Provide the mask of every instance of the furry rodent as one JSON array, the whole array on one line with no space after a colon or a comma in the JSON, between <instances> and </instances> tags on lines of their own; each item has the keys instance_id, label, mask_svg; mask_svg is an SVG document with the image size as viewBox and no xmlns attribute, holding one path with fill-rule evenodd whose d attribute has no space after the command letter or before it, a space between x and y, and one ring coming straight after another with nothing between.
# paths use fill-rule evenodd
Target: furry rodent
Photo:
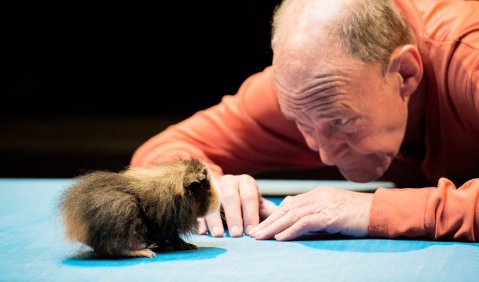
<instances>
[{"instance_id":1,"label":"furry rodent","mask_svg":"<svg viewBox=\"0 0 479 282\"><path fill-rule=\"evenodd\" d=\"M93 248L94 252L101 256L153 257L157 251L172 248L178 250L196 249L195 245L185 242L180 236L194 233L198 225L197 218L219 209L219 197L217 191L212 183L210 174L205 164L197 160L178 160L173 162L163 163L151 168L130 168L118 173L106 171L94 171L78 177L73 184L64 191L60 198L59 210L64 222L66 236L72 240L81 242Z\"/></svg>"}]
</instances>

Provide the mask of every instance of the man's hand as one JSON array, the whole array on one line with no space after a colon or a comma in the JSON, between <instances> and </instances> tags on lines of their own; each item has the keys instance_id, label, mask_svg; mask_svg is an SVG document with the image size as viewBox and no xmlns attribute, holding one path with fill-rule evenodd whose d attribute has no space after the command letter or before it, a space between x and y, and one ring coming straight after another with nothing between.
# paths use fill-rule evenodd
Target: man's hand
<instances>
[{"instance_id":1,"label":"man's hand","mask_svg":"<svg viewBox=\"0 0 479 282\"><path fill-rule=\"evenodd\" d=\"M310 191L299 195L286 197L280 205L278 209L271 214L266 220L251 230L250 235L257 239L268 239L273 237L277 240L290 240L298 237L308 232L317 231L321 231L329 233L340 233L344 235L359 237L368 236L369 217L373 194L348 191L329 187L320 187Z\"/></svg>"},{"instance_id":2,"label":"man's hand","mask_svg":"<svg viewBox=\"0 0 479 282\"><path fill-rule=\"evenodd\" d=\"M249 234L250 230L259 223L260 219L268 217L274 210L278 208L274 203L261 197L258 190L258 187L254 178L248 175L224 175L216 180L215 184L219 191L221 204L222 208L229 232L231 237L238 237L244 233ZM198 219L199 223L198 234L205 234L208 230L213 237L220 237L224 236L224 229L220 212L216 212L205 217Z\"/></svg>"}]
</instances>

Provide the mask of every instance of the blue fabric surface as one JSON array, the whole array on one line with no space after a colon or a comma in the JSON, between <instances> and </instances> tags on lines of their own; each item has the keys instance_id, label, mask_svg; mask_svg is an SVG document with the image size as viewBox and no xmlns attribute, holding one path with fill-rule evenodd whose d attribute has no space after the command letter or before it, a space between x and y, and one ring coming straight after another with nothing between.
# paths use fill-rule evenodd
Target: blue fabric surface
<instances>
[{"instance_id":1,"label":"blue fabric surface","mask_svg":"<svg viewBox=\"0 0 479 282\"><path fill-rule=\"evenodd\" d=\"M69 179L2 179L0 183L0 281L220 281L224 279L228 281L432 281L477 281L479 274L479 243L446 242L411 240L353 239L334 236L314 236L287 242L277 242L273 240L258 241L246 236L239 238L212 238L208 236L194 236L185 239L199 246L198 250L161 253L154 258L96 259L87 247L67 241L64 236L61 221L57 214L56 207L59 195L73 181ZM273 198L278 203L282 198Z\"/></svg>"}]
</instances>

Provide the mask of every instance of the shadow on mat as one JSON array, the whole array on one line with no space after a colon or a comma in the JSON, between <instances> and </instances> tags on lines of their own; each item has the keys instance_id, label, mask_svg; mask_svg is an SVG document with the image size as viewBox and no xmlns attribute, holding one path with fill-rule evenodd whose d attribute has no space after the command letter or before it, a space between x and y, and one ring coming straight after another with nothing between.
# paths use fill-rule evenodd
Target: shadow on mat
<instances>
[{"instance_id":1,"label":"shadow on mat","mask_svg":"<svg viewBox=\"0 0 479 282\"><path fill-rule=\"evenodd\" d=\"M314 233L310 233L302 236L295 240L291 241L311 248L333 251L339 251L365 253L392 253L416 251L419 250L434 246L459 246L467 248L468 247L479 247L479 243L464 242L456 241L440 241L409 239L402 238L400 239L387 239L365 238L358 238L332 234Z\"/></svg>"},{"instance_id":2,"label":"shadow on mat","mask_svg":"<svg viewBox=\"0 0 479 282\"><path fill-rule=\"evenodd\" d=\"M198 249L181 251L172 251L157 253L155 257L151 258L143 258L145 257L138 258L120 257L116 258L106 257L99 257L91 250L81 252L69 258L64 259L62 263L70 266L87 267L102 267L109 266L113 267L134 265L141 263L156 263L164 261L187 260L200 260L213 258L226 252L227 250L223 248L211 247L198 247Z\"/></svg>"}]
</instances>

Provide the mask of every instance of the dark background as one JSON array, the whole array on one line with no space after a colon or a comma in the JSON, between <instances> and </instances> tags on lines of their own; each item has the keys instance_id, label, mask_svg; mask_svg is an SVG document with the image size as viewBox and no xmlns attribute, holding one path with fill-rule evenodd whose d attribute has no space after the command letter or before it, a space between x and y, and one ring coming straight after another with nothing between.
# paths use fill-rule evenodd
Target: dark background
<instances>
[{"instance_id":1,"label":"dark background","mask_svg":"<svg viewBox=\"0 0 479 282\"><path fill-rule=\"evenodd\" d=\"M14 6L5 10L8 16L6 30L2 41L5 48L3 55L4 80L2 92L0 120L0 177L72 177L91 170L121 170L127 166L135 149L153 135L200 110L218 103L225 94L235 94L243 80L253 73L260 71L271 63L270 34L270 22L273 10L280 0L246 0L215 3L187 4L160 3L150 6L141 3L115 4L110 6L92 5L85 6L70 3L57 6ZM290 174L280 173L283 178L304 177L294 171ZM275 178L279 175L264 173L265 178Z\"/></svg>"}]
</instances>

